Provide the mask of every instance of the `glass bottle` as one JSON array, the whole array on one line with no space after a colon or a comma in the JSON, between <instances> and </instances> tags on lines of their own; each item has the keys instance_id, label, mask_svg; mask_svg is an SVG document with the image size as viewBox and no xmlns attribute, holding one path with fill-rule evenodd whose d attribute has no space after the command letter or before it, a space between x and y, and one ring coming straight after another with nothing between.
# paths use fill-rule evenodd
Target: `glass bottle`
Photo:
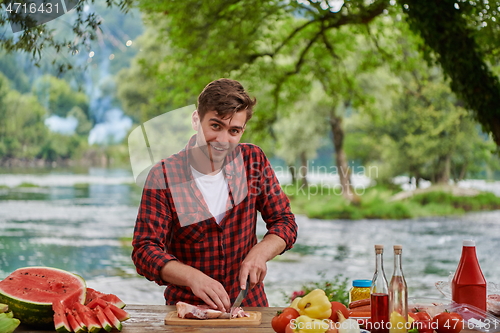
<instances>
[{"instance_id":1,"label":"glass bottle","mask_svg":"<svg viewBox=\"0 0 500 333\"><path fill-rule=\"evenodd\" d=\"M402 245L394 245L394 271L389 286L389 317L391 324L390 333L397 333L406 332L408 329L407 325L408 317L408 302L407 287L402 268Z\"/></svg>"},{"instance_id":2,"label":"glass bottle","mask_svg":"<svg viewBox=\"0 0 500 333\"><path fill-rule=\"evenodd\" d=\"M372 326L370 331L373 333L389 333L389 313L388 308L389 302L388 285L383 266L383 245L375 245L376 261L375 272L373 278L370 292L371 296L371 324Z\"/></svg>"},{"instance_id":3,"label":"glass bottle","mask_svg":"<svg viewBox=\"0 0 500 333\"><path fill-rule=\"evenodd\" d=\"M464 240L461 258L459 264L452 281L452 300L458 303L463 303L475 306L485 311L487 307L486 304L486 281L478 262L476 252L475 242L472 240Z\"/></svg>"}]
</instances>

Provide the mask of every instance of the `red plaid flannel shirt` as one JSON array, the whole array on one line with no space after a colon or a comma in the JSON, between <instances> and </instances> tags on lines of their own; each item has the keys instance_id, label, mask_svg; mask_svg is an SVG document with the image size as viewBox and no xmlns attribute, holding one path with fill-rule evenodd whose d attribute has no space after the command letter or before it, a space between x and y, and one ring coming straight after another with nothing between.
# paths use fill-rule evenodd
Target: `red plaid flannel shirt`
<instances>
[{"instance_id":1,"label":"red plaid flannel shirt","mask_svg":"<svg viewBox=\"0 0 500 333\"><path fill-rule=\"evenodd\" d=\"M239 285L238 280L241 263L251 249L257 242L256 231L257 211L260 211L267 228L267 234L275 234L287 242L285 251L291 248L297 237L297 226L289 204L289 200L282 190L271 166L263 151L257 146L250 144L239 144L227 157L223 169L229 188L229 200L224 218L217 224L215 218L211 215L200 191L197 187L189 167L188 158L188 151L195 143L194 135L184 150L167 158L154 165L149 174L145 184L134 231L132 258L138 273L161 285L167 285L164 295L167 304L174 304L178 301L183 301L193 304L203 304L202 300L195 296L188 287L169 284L161 279L160 270L170 260L176 260L196 268L220 282L225 287L232 303L239 293ZM269 306L263 285L258 285L251 290L243 301L242 306Z\"/></svg>"}]
</instances>

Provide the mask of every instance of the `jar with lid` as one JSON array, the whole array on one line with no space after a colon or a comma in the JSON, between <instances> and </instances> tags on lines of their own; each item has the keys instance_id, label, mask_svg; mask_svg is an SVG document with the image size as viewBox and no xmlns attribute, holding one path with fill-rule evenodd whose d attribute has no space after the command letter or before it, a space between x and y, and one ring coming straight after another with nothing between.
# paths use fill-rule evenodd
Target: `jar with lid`
<instances>
[{"instance_id":1,"label":"jar with lid","mask_svg":"<svg viewBox=\"0 0 500 333\"><path fill-rule=\"evenodd\" d=\"M349 292L349 303L360 300L365 299L369 299L370 297L370 289L372 282L372 280L353 280L352 285L352 287Z\"/></svg>"}]
</instances>

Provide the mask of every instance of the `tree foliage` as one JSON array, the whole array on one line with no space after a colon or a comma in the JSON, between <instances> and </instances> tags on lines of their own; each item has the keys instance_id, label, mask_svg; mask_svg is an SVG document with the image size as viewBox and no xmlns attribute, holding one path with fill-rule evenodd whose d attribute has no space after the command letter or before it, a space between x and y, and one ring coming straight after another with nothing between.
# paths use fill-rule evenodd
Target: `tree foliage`
<instances>
[{"instance_id":1,"label":"tree foliage","mask_svg":"<svg viewBox=\"0 0 500 333\"><path fill-rule=\"evenodd\" d=\"M32 88L32 91L37 98L48 110L51 115L56 115L62 117L66 117L73 107L78 107L88 117L88 98L85 93L76 91L73 90L67 81L55 77L50 75L44 75L35 81Z\"/></svg>"},{"instance_id":2,"label":"tree foliage","mask_svg":"<svg viewBox=\"0 0 500 333\"><path fill-rule=\"evenodd\" d=\"M496 55L500 49L497 43L499 27L496 19L500 6L500 1L466 1L446 0L434 2L415 0L400 0L412 28L421 35L427 47L434 52L436 61L440 64L450 81L450 87L464 102L466 107L474 111L474 115L481 124L486 132L492 133L497 146L500 146L500 82L497 75L493 73L487 62L486 49L493 45L488 51ZM491 26L487 33L493 38L482 46L478 43L478 38L483 26Z\"/></svg>"}]
</instances>

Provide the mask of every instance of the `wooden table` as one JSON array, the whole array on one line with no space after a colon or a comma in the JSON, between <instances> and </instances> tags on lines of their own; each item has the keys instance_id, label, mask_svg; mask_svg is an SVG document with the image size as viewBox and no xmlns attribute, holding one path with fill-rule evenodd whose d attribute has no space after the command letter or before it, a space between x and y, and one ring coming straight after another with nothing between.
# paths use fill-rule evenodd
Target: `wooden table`
<instances>
[{"instance_id":1,"label":"wooden table","mask_svg":"<svg viewBox=\"0 0 500 333\"><path fill-rule=\"evenodd\" d=\"M278 310L282 310L282 308L276 307L245 307L245 310L252 311L260 311L262 314L262 321L260 325L256 326L239 327L236 329L233 327L212 327L208 328L192 326L182 326L164 325L164 319L167 313L175 310L175 306L159 305L127 305L125 309L130 315L130 319L123 322L123 328L121 332L126 333L170 332L171 333L185 332L196 333L207 333L211 332L224 333L275 333L271 326L271 320ZM21 325L16 329L14 333L52 333L57 332L54 330L35 330L29 327ZM117 333L117 329L113 329L110 333ZM107 331L101 330L100 333Z\"/></svg>"}]
</instances>

